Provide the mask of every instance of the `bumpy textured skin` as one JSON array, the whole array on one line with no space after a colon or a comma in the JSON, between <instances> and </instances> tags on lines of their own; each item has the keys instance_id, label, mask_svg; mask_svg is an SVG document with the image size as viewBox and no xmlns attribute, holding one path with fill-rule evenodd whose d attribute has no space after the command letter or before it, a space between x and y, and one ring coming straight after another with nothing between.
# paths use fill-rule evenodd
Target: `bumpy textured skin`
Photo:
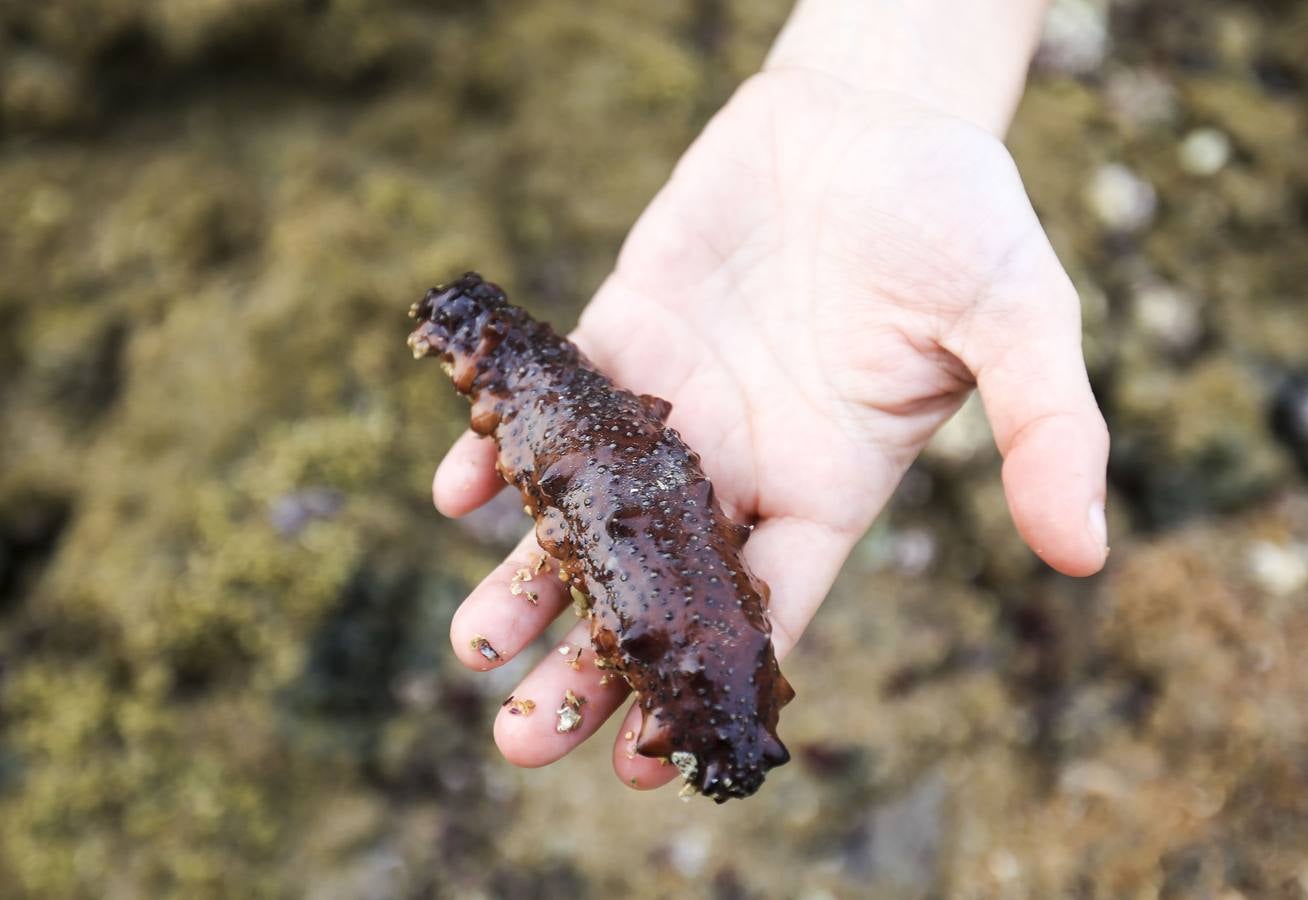
<instances>
[{"instance_id":1,"label":"bumpy textured skin","mask_svg":"<svg viewBox=\"0 0 1308 900\"><path fill-rule=\"evenodd\" d=\"M766 610L768 587L747 570L741 552L750 529L730 520L722 511L697 456L665 422L671 406L664 400L619 389L590 363L571 342L507 301L502 290L471 272L454 283L434 288L410 311L420 322L408 340L416 356L436 355L444 361L457 389L470 398L472 429L497 441L499 475L520 489L542 548L561 563L562 576L589 598L592 642L600 663L622 675L636 692L644 715L636 752L675 761L690 786L718 801L753 794L769 769L790 759L776 733L779 711L795 695L776 662Z\"/></svg>"}]
</instances>

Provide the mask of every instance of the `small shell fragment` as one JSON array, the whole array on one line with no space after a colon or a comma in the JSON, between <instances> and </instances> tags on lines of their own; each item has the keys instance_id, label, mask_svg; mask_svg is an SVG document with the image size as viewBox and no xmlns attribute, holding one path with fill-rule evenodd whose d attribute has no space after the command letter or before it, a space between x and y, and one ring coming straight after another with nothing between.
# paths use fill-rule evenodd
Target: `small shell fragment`
<instances>
[{"instance_id":1,"label":"small shell fragment","mask_svg":"<svg viewBox=\"0 0 1308 900\"><path fill-rule=\"evenodd\" d=\"M407 343L412 351L414 359L421 359L427 355L431 351L431 347L426 338L416 331L409 336Z\"/></svg>"},{"instance_id":2,"label":"small shell fragment","mask_svg":"<svg viewBox=\"0 0 1308 900\"><path fill-rule=\"evenodd\" d=\"M475 635L470 642L470 646L476 651L485 659L492 662L497 661L501 658L499 654L485 637L480 635Z\"/></svg>"},{"instance_id":3,"label":"small shell fragment","mask_svg":"<svg viewBox=\"0 0 1308 900\"><path fill-rule=\"evenodd\" d=\"M511 696L505 704L508 708L509 714L514 715L527 716L531 715L536 706L534 701L526 698L518 700Z\"/></svg>"},{"instance_id":4,"label":"small shell fragment","mask_svg":"<svg viewBox=\"0 0 1308 900\"><path fill-rule=\"evenodd\" d=\"M539 597L538 592L526 589L524 583L530 581L534 574L530 569L524 567L518 569L512 577L510 583L510 593L515 596L523 595L533 605L537 605Z\"/></svg>"},{"instance_id":5,"label":"small shell fragment","mask_svg":"<svg viewBox=\"0 0 1308 900\"><path fill-rule=\"evenodd\" d=\"M565 693L565 697L561 706L557 711L558 719L555 730L559 733L569 733L576 730L582 722L581 706L586 702L584 697L579 697L569 688Z\"/></svg>"},{"instance_id":6,"label":"small shell fragment","mask_svg":"<svg viewBox=\"0 0 1308 900\"><path fill-rule=\"evenodd\" d=\"M670 761L678 770L688 785L692 782L698 772L698 760L694 754L686 751L675 751L669 757Z\"/></svg>"}]
</instances>

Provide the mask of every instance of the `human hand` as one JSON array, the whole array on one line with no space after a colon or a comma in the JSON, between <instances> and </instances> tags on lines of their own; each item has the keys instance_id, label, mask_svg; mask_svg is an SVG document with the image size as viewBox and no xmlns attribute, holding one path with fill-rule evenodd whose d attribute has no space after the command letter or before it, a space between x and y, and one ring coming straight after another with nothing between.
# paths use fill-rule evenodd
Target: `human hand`
<instances>
[{"instance_id":1,"label":"human hand","mask_svg":"<svg viewBox=\"0 0 1308 900\"><path fill-rule=\"evenodd\" d=\"M589 305L573 337L594 363L624 387L672 401L670 424L698 451L728 515L757 525L744 551L753 570L772 587L770 614L779 658L792 649L856 541L865 532L927 439L978 385L1002 455L1005 491L1017 528L1042 559L1066 574L1087 575L1101 568L1106 552L1102 513L1107 434L1084 373L1077 297L1037 221L1009 155L994 136L971 123L897 92L856 88L826 73L784 66L751 79L714 119L632 231L612 274ZM503 708L495 723L495 740L508 760L529 767L553 762L594 732L628 694L621 680L606 683L591 663L588 624L581 621L565 640L571 649L584 648L578 667L551 652L513 694L536 701L543 715L523 716ZM520 653L571 601L558 579L534 577L535 606L510 593L513 576L537 549L531 536L476 589L455 615L451 635L458 656L473 669L489 669ZM458 516L489 500L499 488L491 442L465 435L448 454L433 482L437 507ZM631 708L614 749L614 767L623 782L650 789L675 777L675 769L629 753L640 715ZM580 728L557 734L553 712L568 689L587 699ZM485 636L500 657L489 661L472 646L475 636Z\"/></svg>"}]
</instances>

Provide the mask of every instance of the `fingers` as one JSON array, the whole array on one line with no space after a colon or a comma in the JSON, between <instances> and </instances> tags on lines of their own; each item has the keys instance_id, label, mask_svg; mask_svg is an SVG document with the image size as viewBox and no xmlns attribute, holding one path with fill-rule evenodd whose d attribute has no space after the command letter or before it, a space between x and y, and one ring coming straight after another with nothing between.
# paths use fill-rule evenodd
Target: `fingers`
<instances>
[{"instance_id":1,"label":"fingers","mask_svg":"<svg viewBox=\"0 0 1308 900\"><path fill-rule=\"evenodd\" d=\"M590 623L583 619L572 628L562 643L549 652L515 689L511 701L501 707L494 724L494 739L502 754L513 764L525 767L539 767L558 760L594 733L630 693L624 679L595 667L595 657L590 645ZM529 711L522 707L527 700L532 705Z\"/></svg>"},{"instance_id":2,"label":"fingers","mask_svg":"<svg viewBox=\"0 0 1308 900\"><path fill-rule=\"evenodd\" d=\"M629 693L626 683L618 675L609 675L595 666L588 621L580 621L563 642L550 651L512 693L512 699L500 708L494 727L495 740L506 759L519 766L538 767L559 759L596 731ZM474 589L456 612L451 625L451 641L457 657L467 667L484 672L504 664L534 641L572 600L568 586L557 577L557 566L544 555L530 532L507 558ZM558 712L570 701L569 690L575 702L576 724L571 723L571 713Z\"/></svg>"},{"instance_id":3,"label":"fingers","mask_svg":"<svg viewBox=\"0 0 1308 900\"><path fill-rule=\"evenodd\" d=\"M1101 569L1108 551L1104 514L1105 474L1109 441L1106 427L1090 387L1081 350L1079 304L1074 288L1044 239L977 310L964 348L958 354L974 373L1003 460L1003 480L1008 504L1017 528L1030 547L1048 564L1067 575L1087 576Z\"/></svg>"},{"instance_id":4,"label":"fingers","mask_svg":"<svg viewBox=\"0 0 1308 900\"><path fill-rule=\"evenodd\" d=\"M476 509L494 497L504 485L495 469L496 447L492 439L480 437L471 431L465 431L456 441L440 463L434 476L432 489L434 503L441 513L450 517L459 517Z\"/></svg>"},{"instance_id":5,"label":"fingers","mask_svg":"<svg viewBox=\"0 0 1308 900\"><path fill-rule=\"evenodd\" d=\"M571 600L567 586L557 578L557 566L541 551L531 531L508 556L471 593L455 613L451 625L451 641L456 655L465 666L480 671L496 668L515 656L538 636Z\"/></svg>"}]
</instances>

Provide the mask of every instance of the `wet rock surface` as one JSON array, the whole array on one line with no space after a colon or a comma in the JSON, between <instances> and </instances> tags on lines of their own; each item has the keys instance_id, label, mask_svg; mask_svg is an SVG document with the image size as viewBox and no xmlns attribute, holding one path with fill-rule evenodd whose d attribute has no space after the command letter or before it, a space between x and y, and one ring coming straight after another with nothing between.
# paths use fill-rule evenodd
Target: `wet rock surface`
<instances>
[{"instance_id":1,"label":"wet rock surface","mask_svg":"<svg viewBox=\"0 0 1308 900\"><path fill-rule=\"evenodd\" d=\"M1308 162L1302 3L1067 2L1052 28L1010 141L1036 205L1082 295L1093 383L1115 435L1109 509L1113 556L1103 576L1077 583L1046 573L1012 535L982 414L973 406L912 471L884 517L859 546L810 633L785 665L799 693L781 730L796 756L756 798L720 808L625 790L608 772L609 730L552 768L520 773L497 758L488 724L512 684L474 678L455 665L445 635L455 605L513 539L509 513L461 527L439 520L424 500L433 465L466 419L460 400L405 360L399 309L432 281L476 266L496 273L539 314L565 325L606 272L624 232L702 122L760 61L786 3L613 3L584 8L552 3L51 0L0 4L0 656L0 893L14 897L807 897L1308 897L1308 662L1308 488L1304 487Z\"/></svg>"}]
</instances>

